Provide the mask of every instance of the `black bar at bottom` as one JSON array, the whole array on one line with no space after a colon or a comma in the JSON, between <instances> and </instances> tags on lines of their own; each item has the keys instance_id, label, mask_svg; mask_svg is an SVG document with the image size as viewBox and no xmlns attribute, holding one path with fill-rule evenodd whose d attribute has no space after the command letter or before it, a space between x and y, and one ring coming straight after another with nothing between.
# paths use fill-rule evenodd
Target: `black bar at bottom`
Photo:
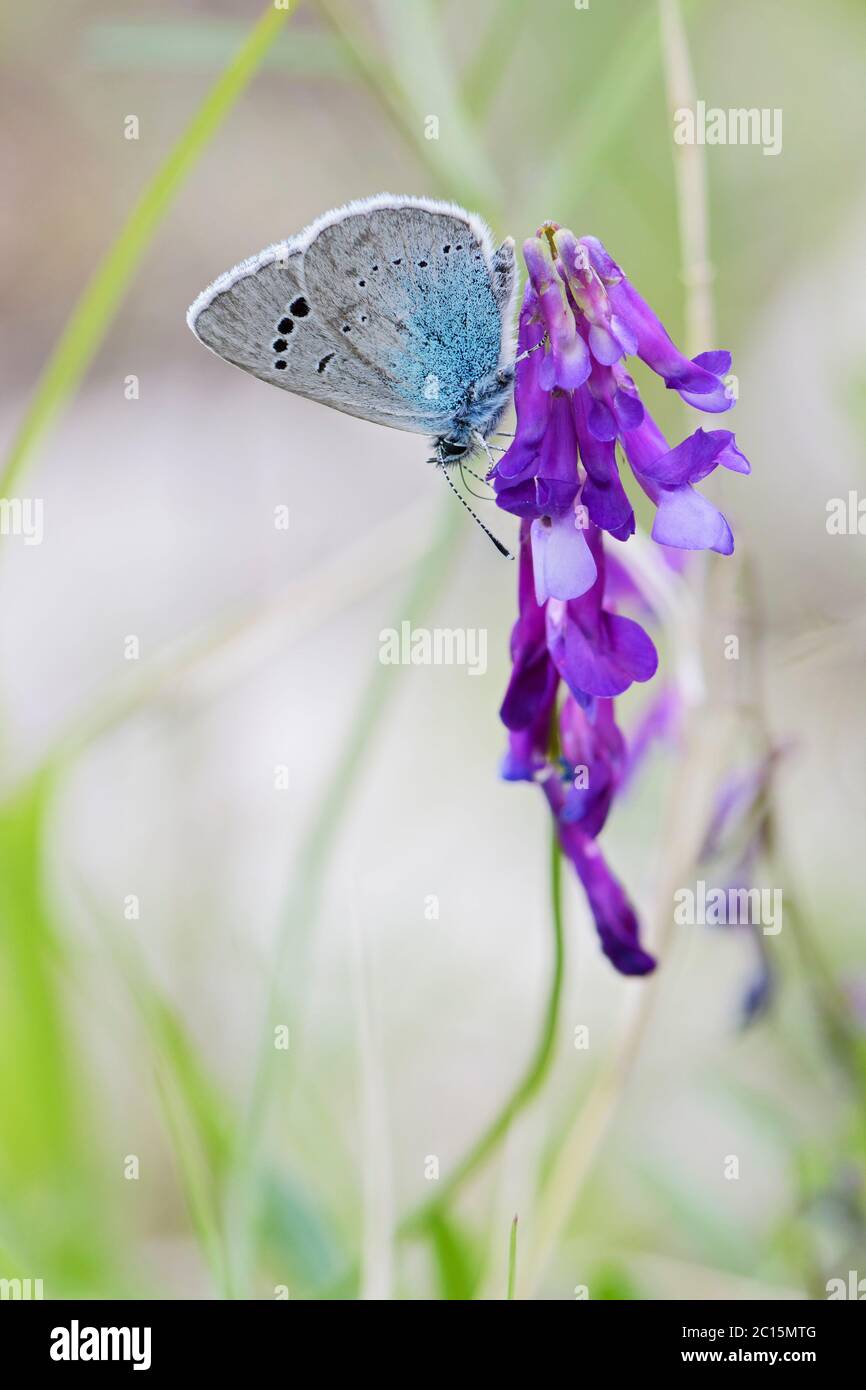
<instances>
[{"instance_id":1,"label":"black bar at bottom","mask_svg":"<svg viewBox=\"0 0 866 1390\"><path fill-rule=\"evenodd\" d=\"M356 1325L352 1313L332 1310L326 1322L319 1317L320 1304L289 1302L5 1302L0 1302L0 1350L5 1368L14 1365L19 1378L32 1370L61 1375L99 1375L100 1366L122 1373L157 1376L184 1370L258 1373L271 1368L289 1373L298 1356L316 1350L323 1366L332 1363L346 1317L358 1336L343 1344L358 1368L366 1335L377 1334L377 1326L365 1320ZM560 1345L560 1354L576 1357L575 1367L601 1355L610 1370L666 1370L678 1367L810 1366L824 1373L858 1362L865 1323L855 1310L830 1302L575 1302L564 1319L549 1326L579 1340ZM461 1325L485 1334L476 1345L488 1371L500 1348L516 1347L536 1324L523 1331L523 1310L517 1305L503 1323ZM422 1360L428 1374L440 1348L444 1367L454 1369L454 1344L424 1338ZM410 1350L397 1352L404 1374L414 1374ZM461 1342L460 1362L464 1369L467 1343ZM394 1349L388 1358L394 1371Z\"/></svg>"}]
</instances>

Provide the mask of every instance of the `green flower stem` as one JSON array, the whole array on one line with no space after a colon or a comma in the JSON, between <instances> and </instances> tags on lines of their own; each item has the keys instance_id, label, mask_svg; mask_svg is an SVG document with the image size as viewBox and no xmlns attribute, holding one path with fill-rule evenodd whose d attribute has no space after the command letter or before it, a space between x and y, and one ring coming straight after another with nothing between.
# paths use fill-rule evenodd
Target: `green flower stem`
<instances>
[{"instance_id":1,"label":"green flower stem","mask_svg":"<svg viewBox=\"0 0 866 1390\"><path fill-rule=\"evenodd\" d=\"M458 1190L490 1157L504 1138L517 1115L530 1104L541 1088L547 1076L554 1054L564 976L564 936L562 902L562 862L558 834L552 827L550 874L551 913L554 941L554 959L547 1005L536 1050L523 1076L492 1122L448 1177L436 1196L409 1214L398 1227L398 1235L406 1236L422 1233L430 1223L454 1198Z\"/></svg>"},{"instance_id":2,"label":"green flower stem","mask_svg":"<svg viewBox=\"0 0 866 1390\"><path fill-rule=\"evenodd\" d=\"M286 8L277 9L270 2L235 56L212 87L202 104L139 200L81 296L44 369L21 426L14 439L0 479L0 495L9 496L17 487L35 448L65 400L73 394L94 357L157 228L194 165L257 70L298 1L286 0Z\"/></svg>"}]
</instances>

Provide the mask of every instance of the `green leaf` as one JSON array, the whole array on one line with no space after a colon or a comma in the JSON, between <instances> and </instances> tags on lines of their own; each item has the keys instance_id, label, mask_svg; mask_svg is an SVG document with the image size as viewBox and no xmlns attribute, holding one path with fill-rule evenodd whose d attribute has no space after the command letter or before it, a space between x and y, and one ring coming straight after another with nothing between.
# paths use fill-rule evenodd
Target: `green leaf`
<instances>
[{"instance_id":1,"label":"green leaf","mask_svg":"<svg viewBox=\"0 0 866 1390\"><path fill-rule=\"evenodd\" d=\"M431 1241L441 1297L449 1301L465 1301L473 1299L478 1288L482 1272L483 1263L479 1252L454 1218L446 1214L440 1208L433 1208L426 1220L426 1232Z\"/></svg>"}]
</instances>

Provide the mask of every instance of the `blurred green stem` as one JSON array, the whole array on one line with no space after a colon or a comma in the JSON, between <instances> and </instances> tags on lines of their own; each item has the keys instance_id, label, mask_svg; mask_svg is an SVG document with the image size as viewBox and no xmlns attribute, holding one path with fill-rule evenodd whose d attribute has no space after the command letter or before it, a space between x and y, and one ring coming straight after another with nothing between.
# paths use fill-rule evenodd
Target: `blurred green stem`
<instances>
[{"instance_id":1,"label":"blurred green stem","mask_svg":"<svg viewBox=\"0 0 866 1390\"><path fill-rule=\"evenodd\" d=\"M209 91L201 105L137 203L82 294L45 367L23 421L13 441L0 481L0 495L9 496L17 487L36 446L65 400L74 392L100 346L130 282L159 225L192 168L254 74L295 7L297 0L285 0L285 8L277 9L270 2L233 59Z\"/></svg>"},{"instance_id":2,"label":"blurred green stem","mask_svg":"<svg viewBox=\"0 0 866 1390\"><path fill-rule=\"evenodd\" d=\"M508 1260L507 1291L507 1300L514 1300L516 1295L516 1273L518 1218L515 1214L510 1229Z\"/></svg>"},{"instance_id":3,"label":"blurred green stem","mask_svg":"<svg viewBox=\"0 0 866 1390\"><path fill-rule=\"evenodd\" d=\"M534 1099L546 1079L554 1054L564 975L564 938L562 900L562 872L561 851L557 833L554 826L551 835L550 886L554 957L550 987L540 1035L535 1052L523 1076L492 1122L452 1172L436 1196L409 1214L400 1224L397 1233L404 1236L421 1232L454 1198L458 1190L489 1158L504 1138L518 1114Z\"/></svg>"}]
</instances>

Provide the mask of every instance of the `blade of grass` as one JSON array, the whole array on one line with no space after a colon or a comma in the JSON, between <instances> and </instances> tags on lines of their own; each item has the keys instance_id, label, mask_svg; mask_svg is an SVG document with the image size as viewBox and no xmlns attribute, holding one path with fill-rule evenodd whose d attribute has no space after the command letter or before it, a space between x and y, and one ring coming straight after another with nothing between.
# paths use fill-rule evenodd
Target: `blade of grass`
<instances>
[{"instance_id":1,"label":"blade of grass","mask_svg":"<svg viewBox=\"0 0 866 1390\"><path fill-rule=\"evenodd\" d=\"M98 1134L94 1138L90 1098L82 1081L83 1064L78 1037L67 1013L66 959L44 871L46 826L54 790L54 777L45 773L0 810L0 1139L0 1225L8 1224L26 1261L23 1272L43 1276L52 1296L99 1296L109 1278L121 1283L108 1205L98 1200L97 1177L103 1156Z\"/></svg>"},{"instance_id":2,"label":"blade of grass","mask_svg":"<svg viewBox=\"0 0 866 1390\"><path fill-rule=\"evenodd\" d=\"M209 19L201 12L194 20L173 18L162 21L140 20L96 22L89 28L84 38L82 58L89 68L103 72L182 72L186 78L192 74L218 72L229 61L244 38L247 26L241 21ZM274 70L302 75L305 79L345 77L353 73L352 61L338 36L296 26L289 39L280 38L262 60L262 70Z\"/></svg>"},{"instance_id":3,"label":"blade of grass","mask_svg":"<svg viewBox=\"0 0 866 1390\"><path fill-rule=\"evenodd\" d=\"M516 1296L517 1239L518 1227L518 1217L516 1213L511 1224L509 1241L507 1283L507 1300L514 1300Z\"/></svg>"},{"instance_id":4,"label":"blade of grass","mask_svg":"<svg viewBox=\"0 0 866 1390\"><path fill-rule=\"evenodd\" d=\"M143 194L81 296L46 365L0 475L0 495L8 496L15 491L36 447L65 400L75 391L102 341L129 284L155 232L190 171L260 65L298 1L286 0L286 8L278 9L269 4L235 56L213 87Z\"/></svg>"},{"instance_id":5,"label":"blade of grass","mask_svg":"<svg viewBox=\"0 0 866 1390\"><path fill-rule=\"evenodd\" d=\"M535 217L570 214L575 207L574 200L569 201L569 189L576 189L578 196L582 198L605 153L618 133L625 128L648 84L658 72L660 51L657 17L653 6L647 5L625 33L577 114L572 125L561 138L554 156L544 161L541 175L527 197L527 204L538 210ZM702 0L685 0L686 12L695 9Z\"/></svg>"},{"instance_id":6,"label":"blade of grass","mask_svg":"<svg viewBox=\"0 0 866 1390\"><path fill-rule=\"evenodd\" d=\"M481 200L487 208L501 204L501 188L498 174L485 154L477 128L467 117L458 85L453 55L447 50L442 21L430 0L412 0L411 5L399 0L374 0L392 57L392 70L399 75L399 81L412 117L412 125L423 145L432 146L431 157L442 165L449 183L459 194ZM426 124L433 116L438 123L435 138L430 139Z\"/></svg>"},{"instance_id":7,"label":"blade of grass","mask_svg":"<svg viewBox=\"0 0 866 1390\"><path fill-rule=\"evenodd\" d=\"M488 112L495 98L513 46L528 11L525 0L493 0L489 19L474 54L463 75L462 82L463 102L468 115L476 122L481 122Z\"/></svg>"},{"instance_id":8,"label":"blade of grass","mask_svg":"<svg viewBox=\"0 0 866 1390\"><path fill-rule=\"evenodd\" d=\"M396 126L434 180L436 193L457 199L468 207L480 209L495 224L499 219L499 180L477 143L473 127L467 122L450 78L441 42L440 29L424 0L420 0L422 8L403 3L389 11L401 39L401 51L412 60L399 79L389 65L382 62L374 45L357 20L357 13L338 0L316 0L317 6L326 22L339 34L349 50L359 75L390 121ZM445 140L425 138L425 116L438 114L449 138ZM441 81L441 87L433 87L432 109L424 111L419 103L422 94L431 91L428 66L432 63ZM421 88L414 92L405 76L410 69Z\"/></svg>"},{"instance_id":9,"label":"blade of grass","mask_svg":"<svg viewBox=\"0 0 866 1390\"><path fill-rule=\"evenodd\" d=\"M154 1084L178 1171L178 1175L192 1225L219 1295L227 1299L232 1293L221 1211L221 1187L229 1164L236 1123L173 1005L155 987L137 949L116 927L84 882L79 881L77 888L84 909L99 935L101 953L112 961L127 990L148 1045Z\"/></svg>"}]
</instances>

